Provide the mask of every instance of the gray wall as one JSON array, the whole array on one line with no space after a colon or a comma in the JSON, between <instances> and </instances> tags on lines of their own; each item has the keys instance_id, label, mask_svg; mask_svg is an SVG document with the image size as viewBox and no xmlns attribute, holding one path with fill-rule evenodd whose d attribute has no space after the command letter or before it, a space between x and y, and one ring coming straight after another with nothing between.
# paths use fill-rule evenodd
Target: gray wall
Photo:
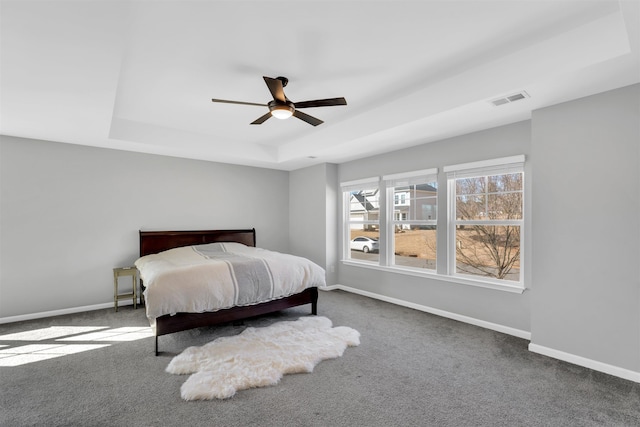
<instances>
[{"instance_id":1,"label":"gray wall","mask_svg":"<svg viewBox=\"0 0 640 427\"><path fill-rule=\"evenodd\" d=\"M338 245L337 234L337 204L338 198L336 188L337 164L322 164L290 172L289 193L290 206L289 215L290 219L289 230L291 252L308 258L324 268L327 274L327 285L335 284L337 277L337 249Z\"/></svg>"},{"instance_id":2,"label":"gray wall","mask_svg":"<svg viewBox=\"0 0 640 427\"><path fill-rule=\"evenodd\" d=\"M0 136L0 318L106 303L113 299L112 267L132 264L138 254L138 229L143 228L153 229L256 228L258 245L283 252L289 251L289 181L287 172L167 157Z\"/></svg>"},{"instance_id":3,"label":"gray wall","mask_svg":"<svg viewBox=\"0 0 640 427\"><path fill-rule=\"evenodd\" d=\"M533 217L534 239L534 288L532 298L532 344L576 355L640 373L640 88L640 84L546 108L533 113L532 161L534 165Z\"/></svg>"},{"instance_id":4,"label":"gray wall","mask_svg":"<svg viewBox=\"0 0 640 427\"><path fill-rule=\"evenodd\" d=\"M416 304L524 331L530 331L530 308L529 293L519 294L458 284L433 278L417 277L349 265L340 265L338 282L343 285ZM438 167L441 172L442 166L523 154L528 155L530 150L530 121L525 121L510 125L410 148L339 165L339 182L348 181L382 175ZM441 220L446 217L446 203L439 203L438 215ZM438 246L446 245L446 232L438 235ZM446 180L442 173L439 188L446 189ZM525 234L530 235L530 220L525 225ZM530 271L528 258L525 258L524 271ZM530 184L527 180L526 192L530 194Z\"/></svg>"}]
</instances>

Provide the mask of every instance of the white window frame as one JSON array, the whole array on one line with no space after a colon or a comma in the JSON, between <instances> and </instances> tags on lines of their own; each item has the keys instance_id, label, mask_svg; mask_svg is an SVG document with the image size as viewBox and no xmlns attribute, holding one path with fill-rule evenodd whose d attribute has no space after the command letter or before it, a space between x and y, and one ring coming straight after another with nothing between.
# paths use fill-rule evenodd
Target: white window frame
<instances>
[{"instance_id":1,"label":"white window frame","mask_svg":"<svg viewBox=\"0 0 640 427\"><path fill-rule=\"evenodd\" d=\"M447 178L447 244L448 248L447 259L447 275L457 277L499 285L515 287L523 289L525 268L524 256L525 240L525 205L526 201L524 168L525 156L521 155L449 166L443 168ZM456 230L458 225L486 225L501 226L514 225L520 227L520 258L519 281L492 278L460 273L456 272ZM457 220L456 215L456 179L471 177L489 176L509 173L523 173L522 192L522 218L518 220Z\"/></svg>"},{"instance_id":2,"label":"white window frame","mask_svg":"<svg viewBox=\"0 0 640 427\"><path fill-rule=\"evenodd\" d=\"M527 264L525 250L525 226L528 222L526 206L529 195L526 187L525 155L514 156L448 166L442 167L442 173L436 168L382 176L340 183L343 198L342 235L342 260L343 264L420 277L427 277L445 282L486 288L516 293L523 293L525 289L525 268ZM491 220L489 225L504 225L509 221L514 225L520 226L520 281L505 280L467 274L455 273L455 234L456 230L455 205L455 177L480 172L479 176L484 176L515 171L523 173L522 205L522 220L503 220L498 224ZM428 182L438 182L437 209L437 218L432 222L436 225L438 234L437 263L436 270L393 264L395 242L393 232L396 221L394 215L394 196L393 189L402 180L418 179L431 174L436 175ZM365 222L378 225L379 229L379 262L351 259L350 244L350 227L352 223L350 216L350 191L377 186L379 193L379 220ZM444 209L447 215L442 215ZM486 222L481 220L477 224Z\"/></svg>"}]
</instances>

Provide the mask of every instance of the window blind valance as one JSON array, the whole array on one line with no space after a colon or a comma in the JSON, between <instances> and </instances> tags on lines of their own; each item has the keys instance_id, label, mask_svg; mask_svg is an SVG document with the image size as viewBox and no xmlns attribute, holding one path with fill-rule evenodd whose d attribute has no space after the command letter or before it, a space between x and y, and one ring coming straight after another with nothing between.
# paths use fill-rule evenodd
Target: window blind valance
<instances>
[{"instance_id":1,"label":"window blind valance","mask_svg":"<svg viewBox=\"0 0 640 427\"><path fill-rule=\"evenodd\" d=\"M373 178L368 178L357 180L352 181L348 181L340 183L341 190L344 192L348 192L366 189L378 188L379 184L379 180L378 176Z\"/></svg>"},{"instance_id":2,"label":"window blind valance","mask_svg":"<svg viewBox=\"0 0 640 427\"><path fill-rule=\"evenodd\" d=\"M420 184L431 182L437 182L437 177L438 169L436 168L421 170L404 173L392 174L381 177L388 187L399 187Z\"/></svg>"},{"instance_id":3,"label":"window blind valance","mask_svg":"<svg viewBox=\"0 0 640 427\"><path fill-rule=\"evenodd\" d=\"M525 155L518 155L509 157L461 164L457 165L445 166L443 169L447 176L447 179L468 178L478 176L488 176L524 172Z\"/></svg>"}]
</instances>

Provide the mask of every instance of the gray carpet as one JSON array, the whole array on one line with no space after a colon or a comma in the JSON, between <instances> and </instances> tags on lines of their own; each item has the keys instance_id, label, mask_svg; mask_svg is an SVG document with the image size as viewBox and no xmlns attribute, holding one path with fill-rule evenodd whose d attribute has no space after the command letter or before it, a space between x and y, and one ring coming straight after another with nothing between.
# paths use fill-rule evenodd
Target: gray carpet
<instances>
[{"instance_id":1,"label":"gray carpet","mask_svg":"<svg viewBox=\"0 0 640 427\"><path fill-rule=\"evenodd\" d=\"M640 426L640 384L627 381L532 353L527 350L527 341L462 323L340 291L320 292L319 313L332 319L334 324L353 327L361 332L361 346L346 349L344 357L321 362L311 374L286 375L277 386L241 391L228 400L186 402L180 398L179 387L188 378L163 372L172 357L188 346L204 344L220 336L240 333L246 326L265 326L278 320L291 320L309 313L308 307L295 308L235 325L201 329L160 337L161 356L153 356L153 337L125 342L114 342L108 347L14 367L0 367L0 426L397 426ZM52 326L147 326L143 310L125 306L118 312L103 310L0 326L0 335ZM30 343L5 341L0 344L23 345Z\"/></svg>"}]
</instances>

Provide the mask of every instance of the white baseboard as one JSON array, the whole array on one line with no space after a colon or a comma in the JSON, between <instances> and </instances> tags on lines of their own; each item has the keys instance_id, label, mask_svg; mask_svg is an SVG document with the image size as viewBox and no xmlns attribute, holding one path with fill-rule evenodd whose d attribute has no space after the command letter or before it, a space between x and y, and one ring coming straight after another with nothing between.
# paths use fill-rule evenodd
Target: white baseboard
<instances>
[{"instance_id":1,"label":"white baseboard","mask_svg":"<svg viewBox=\"0 0 640 427\"><path fill-rule=\"evenodd\" d=\"M5 317L0 317L0 324L3 324L36 319L56 316L96 310L115 307L113 301L108 303L106 303L63 309L22 315ZM133 305L133 301L126 300L118 301L118 306Z\"/></svg>"},{"instance_id":2,"label":"white baseboard","mask_svg":"<svg viewBox=\"0 0 640 427\"><path fill-rule=\"evenodd\" d=\"M517 337L530 340L531 336L530 332L509 327L462 315L435 308L413 303L398 299L346 286L338 284L325 287L320 289L329 291L338 289L391 303L425 312L447 318L481 327Z\"/></svg>"},{"instance_id":3,"label":"white baseboard","mask_svg":"<svg viewBox=\"0 0 640 427\"><path fill-rule=\"evenodd\" d=\"M591 369L638 383L640 383L640 372L633 371L590 359L579 356L532 343L530 343L528 347L529 351L557 359L573 364Z\"/></svg>"}]
</instances>

